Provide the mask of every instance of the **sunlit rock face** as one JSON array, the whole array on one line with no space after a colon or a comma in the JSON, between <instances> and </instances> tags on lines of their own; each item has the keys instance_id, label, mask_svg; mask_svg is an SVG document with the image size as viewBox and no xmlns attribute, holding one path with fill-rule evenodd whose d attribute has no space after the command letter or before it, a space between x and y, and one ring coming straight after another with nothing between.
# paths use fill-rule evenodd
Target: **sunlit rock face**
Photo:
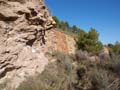
<instances>
[{"instance_id":1,"label":"sunlit rock face","mask_svg":"<svg viewBox=\"0 0 120 90\"><path fill-rule=\"evenodd\" d=\"M46 45L42 46L44 47L42 48L43 52L55 52L53 51L57 52L55 51L60 52L71 54L75 54L77 48L75 39L71 36L63 33L61 32L59 31L61 30L55 29L51 29L50 31L46 32L46 36L45 37L46 41Z\"/></svg>"},{"instance_id":2,"label":"sunlit rock face","mask_svg":"<svg viewBox=\"0 0 120 90\"><path fill-rule=\"evenodd\" d=\"M48 61L41 49L41 46L45 44L46 42L45 37L47 30L50 30L53 26L55 23L47 8L44 3L44 0L0 0L0 85L4 83L6 83L6 84L5 88L2 89L5 90L8 88L10 89L8 90L14 90L26 77L35 75L37 73L41 73L44 69L44 68L48 63Z\"/></svg>"}]
</instances>

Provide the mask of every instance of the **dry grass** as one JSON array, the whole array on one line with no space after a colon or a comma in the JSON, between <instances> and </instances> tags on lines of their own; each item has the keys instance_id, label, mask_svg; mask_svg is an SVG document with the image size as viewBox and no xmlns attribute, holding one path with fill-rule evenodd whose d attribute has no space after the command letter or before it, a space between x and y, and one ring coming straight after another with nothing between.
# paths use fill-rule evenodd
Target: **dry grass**
<instances>
[{"instance_id":1,"label":"dry grass","mask_svg":"<svg viewBox=\"0 0 120 90\"><path fill-rule=\"evenodd\" d=\"M20 85L17 90L120 90L120 79L118 71L117 71L120 64L119 61L120 59L118 58L114 61L112 60L101 63L95 62L93 63L88 60L85 60L77 62L77 67L75 68L72 64L74 60L75 62L75 56L71 56L63 53L56 52L51 56L57 59L57 61L53 63L53 62L48 65L43 73L39 75L32 77L29 78Z\"/></svg>"}]
</instances>

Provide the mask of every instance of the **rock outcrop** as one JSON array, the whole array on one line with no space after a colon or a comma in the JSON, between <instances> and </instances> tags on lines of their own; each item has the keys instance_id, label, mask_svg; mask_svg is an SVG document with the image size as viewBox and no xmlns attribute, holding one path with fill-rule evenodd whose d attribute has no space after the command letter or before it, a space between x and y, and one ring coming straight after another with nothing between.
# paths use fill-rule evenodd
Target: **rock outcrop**
<instances>
[{"instance_id":1,"label":"rock outcrop","mask_svg":"<svg viewBox=\"0 0 120 90\"><path fill-rule=\"evenodd\" d=\"M41 50L43 50L43 52L52 52L56 51L61 52L72 54L75 54L77 48L76 47L76 43L75 39L71 36L63 33L58 30L54 29L49 30L51 31L46 32L46 37L45 35L46 43L46 44L41 47Z\"/></svg>"},{"instance_id":2,"label":"rock outcrop","mask_svg":"<svg viewBox=\"0 0 120 90\"><path fill-rule=\"evenodd\" d=\"M0 0L0 85L4 83L6 83L5 86L5 88L9 88L9 90L14 90L26 77L34 75L37 73L41 73L44 69L45 65L47 65L48 61L41 49L40 50L41 46L42 45L46 43L45 39L45 35L46 31L53 27L53 26L55 23L52 18L52 17L48 11L47 7L45 5L43 0Z\"/></svg>"}]
</instances>

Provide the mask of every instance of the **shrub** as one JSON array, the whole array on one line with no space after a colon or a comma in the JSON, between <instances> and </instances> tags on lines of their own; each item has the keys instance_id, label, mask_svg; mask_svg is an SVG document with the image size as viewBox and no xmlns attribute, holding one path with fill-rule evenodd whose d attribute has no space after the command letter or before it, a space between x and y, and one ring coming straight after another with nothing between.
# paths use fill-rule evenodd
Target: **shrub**
<instances>
[{"instance_id":1,"label":"shrub","mask_svg":"<svg viewBox=\"0 0 120 90\"><path fill-rule=\"evenodd\" d=\"M43 73L36 76L27 78L27 80L21 83L21 85L16 89L19 90L71 90L72 88L72 82L74 82L74 72L71 60L70 60L68 55L61 53L57 53L59 52L55 53L54 54L53 56L57 58L57 61L55 62L53 62L48 65Z\"/></svg>"},{"instance_id":2,"label":"shrub","mask_svg":"<svg viewBox=\"0 0 120 90\"><path fill-rule=\"evenodd\" d=\"M89 52L91 52L95 54L97 54L103 49L103 45L102 44L98 39L99 35L95 29L91 28L89 32L87 33L83 31L79 32L78 35L78 42L77 40L78 49L85 50Z\"/></svg>"},{"instance_id":3,"label":"shrub","mask_svg":"<svg viewBox=\"0 0 120 90\"><path fill-rule=\"evenodd\" d=\"M114 59L110 61L109 66L112 66L110 67L112 71L118 75L120 75L120 57L118 56L114 56Z\"/></svg>"},{"instance_id":4,"label":"shrub","mask_svg":"<svg viewBox=\"0 0 120 90\"><path fill-rule=\"evenodd\" d=\"M19 90L120 90L120 85L119 68L120 64L119 59L120 61L119 57L114 58L114 60L102 60L105 62L91 62L88 60L81 60L78 62L77 63L75 68L72 63L73 63L73 59L77 59L75 57L74 55L71 56L64 53L56 52L52 54L52 57L56 58L56 61L54 62L52 62L48 65L43 73L35 76L33 77L27 78L27 80L21 83L21 85L16 89ZM78 60L74 60L76 61Z\"/></svg>"},{"instance_id":5,"label":"shrub","mask_svg":"<svg viewBox=\"0 0 120 90\"><path fill-rule=\"evenodd\" d=\"M84 75L85 75L86 71L85 67L84 66L80 66L76 71L78 78L78 80L81 80Z\"/></svg>"},{"instance_id":6,"label":"shrub","mask_svg":"<svg viewBox=\"0 0 120 90\"><path fill-rule=\"evenodd\" d=\"M88 59L88 55L87 51L84 51L80 50L76 52L76 57L77 61L86 60Z\"/></svg>"},{"instance_id":7,"label":"shrub","mask_svg":"<svg viewBox=\"0 0 120 90\"><path fill-rule=\"evenodd\" d=\"M72 60L69 55L68 55L64 53L58 52L54 52L53 57L54 55L56 59L57 57L57 61L58 67L62 67L67 71L65 72L70 73L72 70L73 69Z\"/></svg>"},{"instance_id":8,"label":"shrub","mask_svg":"<svg viewBox=\"0 0 120 90\"><path fill-rule=\"evenodd\" d=\"M110 58L109 54L107 54L103 52L99 53L99 55L100 60L103 60L101 61L106 60L110 60Z\"/></svg>"},{"instance_id":9,"label":"shrub","mask_svg":"<svg viewBox=\"0 0 120 90\"><path fill-rule=\"evenodd\" d=\"M93 90L107 90L107 88L109 84L109 79L106 71L102 70L98 71L95 71L93 72L91 77L89 78L91 78L91 82L93 87L92 86Z\"/></svg>"}]
</instances>

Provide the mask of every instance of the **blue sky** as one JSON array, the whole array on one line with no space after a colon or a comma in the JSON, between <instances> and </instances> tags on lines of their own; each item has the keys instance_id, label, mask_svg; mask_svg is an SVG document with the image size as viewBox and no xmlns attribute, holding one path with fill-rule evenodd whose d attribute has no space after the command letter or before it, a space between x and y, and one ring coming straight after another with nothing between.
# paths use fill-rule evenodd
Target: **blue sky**
<instances>
[{"instance_id":1,"label":"blue sky","mask_svg":"<svg viewBox=\"0 0 120 90\"><path fill-rule=\"evenodd\" d=\"M117 41L120 41L120 0L45 0L47 5L50 10L53 16L54 15L56 16L61 20L67 21L71 24L69 25L74 25L74 24L78 26L78 27L87 31L92 27L96 29L99 32L100 36L100 40L105 44L109 43L113 43Z\"/></svg>"}]
</instances>

